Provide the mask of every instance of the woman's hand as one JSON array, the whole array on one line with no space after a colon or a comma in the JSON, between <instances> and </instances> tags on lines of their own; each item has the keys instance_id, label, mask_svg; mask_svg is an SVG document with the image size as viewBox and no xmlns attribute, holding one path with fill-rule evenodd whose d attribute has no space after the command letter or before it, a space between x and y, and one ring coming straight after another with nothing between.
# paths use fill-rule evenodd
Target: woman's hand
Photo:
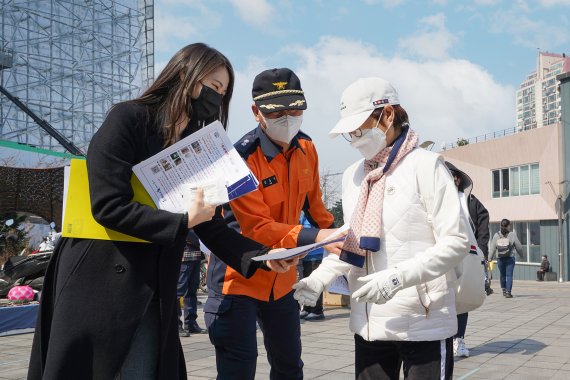
<instances>
[{"instance_id":1,"label":"woman's hand","mask_svg":"<svg viewBox=\"0 0 570 380\"><path fill-rule=\"evenodd\" d=\"M338 256L341 252L345 241L339 241L323 246L327 251ZM321 229L316 237L315 242L320 242L328 238L329 236L337 231L337 229ZM339 238L347 235L348 230L339 234L336 238Z\"/></svg>"},{"instance_id":2,"label":"woman's hand","mask_svg":"<svg viewBox=\"0 0 570 380\"><path fill-rule=\"evenodd\" d=\"M288 259L272 260L267 260L265 263L270 269L278 273L284 273L289 271L291 267L297 267L299 260L306 256L306 254L302 254L304 255L297 256L293 258ZM278 248L270 251L269 254L274 253L286 250L283 248Z\"/></svg>"},{"instance_id":3,"label":"woman's hand","mask_svg":"<svg viewBox=\"0 0 570 380\"><path fill-rule=\"evenodd\" d=\"M289 271L291 267L296 267L298 263L299 259L297 258L293 258L295 259L290 259L284 260L286 259L278 260L270 260L266 261L266 265L272 270L278 273L284 273Z\"/></svg>"},{"instance_id":4,"label":"woman's hand","mask_svg":"<svg viewBox=\"0 0 570 380\"><path fill-rule=\"evenodd\" d=\"M189 229L201 223L211 220L215 213L216 206L208 204L204 202L204 192L202 188L198 188L195 192L195 196L193 201L188 210L188 227Z\"/></svg>"}]
</instances>

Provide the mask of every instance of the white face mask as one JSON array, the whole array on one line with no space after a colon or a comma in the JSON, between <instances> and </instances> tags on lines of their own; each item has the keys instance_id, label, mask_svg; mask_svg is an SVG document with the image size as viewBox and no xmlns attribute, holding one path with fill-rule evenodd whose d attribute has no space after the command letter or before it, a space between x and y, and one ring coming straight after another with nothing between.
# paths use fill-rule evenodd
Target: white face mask
<instances>
[{"instance_id":1,"label":"white face mask","mask_svg":"<svg viewBox=\"0 0 570 380\"><path fill-rule=\"evenodd\" d=\"M368 160L373 158L375 156L387 146L386 133L382 131L377 127L381 118L382 114L381 113L376 125L374 128L363 131L361 137L352 137L350 145L355 148L359 150L363 157ZM386 130L386 132L390 129L392 125Z\"/></svg>"},{"instance_id":2,"label":"white face mask","mask_svg":"<svg viewBox=\"0 0 570 380\"><path fill-rule=\"evenodd\" d=\"M350 145L355 148L359 150L363 157L368 160L372 158L378 154L382 150L387 146L386 139L386 135L381 131L377 128L373 128L364 131L360 137L352 137Z\"/></svg>"},{"instance_id":3,"label":"white face mask","mask_svg":"<svg viewBox=\"0 0 570 380\"><path fill-rule=\"evenodd\" d=\"M303 117L302 115L298 116L285 115L276 119L264 118L266 126L266 132L269 137L274 140L284 143L289 144L299 131L301 126Z\"/></svg>"}]
</instances>

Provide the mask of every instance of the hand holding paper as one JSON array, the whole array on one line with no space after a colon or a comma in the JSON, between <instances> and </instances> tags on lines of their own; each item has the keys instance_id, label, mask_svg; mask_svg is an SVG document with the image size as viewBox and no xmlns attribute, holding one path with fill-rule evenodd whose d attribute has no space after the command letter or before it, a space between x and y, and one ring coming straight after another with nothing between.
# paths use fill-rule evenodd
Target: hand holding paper
<instances>
[{"instance_id":1,"label":"hand holding paper","mask_svg":"<svg viewBox=\"0 0 570 380\"><path fill-rule=\"evenodd\" d=\"M314 249L340 242L341 247L346 235L346 232L349 227L346 223L345 225L335 230L328 230L332 232L324 239L319 242L282 251L273 250L268 254L255 257L252 259L256 261L290 259L295 257L304 255Z\"/></svg>"},{"instance_id":2,"label":"hand holding paper","mask_svg":"<svg viewBox=\"0 0 570 380\"><path fill-rule=\"evenodd\" d=\"M225 182L222 178L218 177L211 180L193 184L184 184L182 196L188 207L193 203L197 189L199 188L203 189L204 201L207 204L217 206L222 205L229 202L229 199L227 189Z\"/></svg>"},{"instance_id":3,"label":"hand holding paper","mask_svg":"<svg viewBox=\"0 0 570 380\"><path fill-rule=\"evenodd\" d=\"M335 242L331 242L331 243L324 246L327 251L336 255L340 255L342 248L344 244L344 239L340 241L336 241L337 240L336 238L344 237L347 235L348 229L346 224L341 227L337 229L321 229L317 235L315 242L323 242L327 240L335 240Z\"/></svg>"},{"instance_id":4,"label":"hand holding paper","mask_svg":"<svg viewBox=\"0 0 570 380\"><path fill-rule=\"evenodd\" d=\"M201 188L197 188L195 192L193 202L189 205L188 212L188 228L191 228L201 223L211 220L215 213L216 206L208 204L204 202L204 190Z\"/></svg>"}]
</instances>

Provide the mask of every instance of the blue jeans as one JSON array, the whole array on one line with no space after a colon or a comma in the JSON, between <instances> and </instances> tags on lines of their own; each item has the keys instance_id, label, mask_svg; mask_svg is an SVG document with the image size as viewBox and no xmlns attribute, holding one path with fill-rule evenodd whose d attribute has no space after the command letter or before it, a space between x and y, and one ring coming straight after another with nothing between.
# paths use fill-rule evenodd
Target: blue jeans
<instances>
[{"instance_id":1,"label":"blue jeans","mask_svg":"<svg viewBox=\"0 0 570 380\"><path fill-rule=\"evenodd\" d=\"M515 257L507 257L505 258L498 258L497 262L500 274L500 278L501 288L507 290L505 291L511 292L512 288L514 267L515 267Z\"/></svg>"},{"instance_id":2,"label":"blue jeans","mask_svg":"<svg viewBox=\"0 0 570 380\"><path fill-rule=\"evenodd\" d=\"M177 287L177 297L184 297L184 328L187 329L192 325L196 323L197 315L197 292L199 284L200 268L201 260L195 260L193 261L186 261L182 262ZM178 307L178 311L179 319L182 313L180 309L179 303L177 303ZM179 326L182 327L182 322L179 321Z\"/></svg>"}]
</instances>

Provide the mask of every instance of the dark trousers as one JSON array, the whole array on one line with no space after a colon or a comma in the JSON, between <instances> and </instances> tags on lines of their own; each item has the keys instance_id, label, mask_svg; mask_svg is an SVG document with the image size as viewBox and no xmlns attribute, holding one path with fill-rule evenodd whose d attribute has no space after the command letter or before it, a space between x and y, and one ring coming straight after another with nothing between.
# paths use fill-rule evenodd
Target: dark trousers
<instances>
[{"instance_id":1,"label":"dark trousers","mask_svg":"<svg viewBox=\"0 0 570 380\"><path fill-rule=\"evenodd\" d=\"M458 329L457 333L454 338L461 338L463 339L465 335L467 323L468 321L468 313L465 313L457 315Z\"/></svg>"},{"instance_id":2,"label":"dark trousers","mask_svg":"<svg viewBox=\"0 0 570 380\"><path fill-rule=\"evenodd\" d=\"M537 271L537 280L540 281L544 281L544 278L545 272L541 270Z\"/></svg>"},{"instance_id":3,"label":"dark trousers","mask_svg":"<svg viewBox=\"0 0 570 380\"><path fill-rule=\"evenodd\" d=\"M511 292L512 288L513 280L513 275L515 264L515 257L507 257L503 258L499 257L497 261L498 266L500 274L500 278L501 288L507 290L505 291Z\"/></svg>"},{"instance_id":4,"label":"dark trousers","mask_svg":"<svg viewBox=\"0 0 570 380\"><path fill-rule=\"evenodd\" d=\"M196 323L197 315L197 292L199 284L200 268L200 260L195 260L193 261L186 261L182 262L177 287L177 298L184 297L184 328L187 329L192 325ZM182 314L179 303L177 303L179 319ZM182 322L180 320L178 325L182 326Z\"/></svg>"},{"instance_id":5,"label":"dark trousers","mask_svg":"<svg viewBox=\"0 0 570 380\"><path fill-rule=\"evenodd\" d=\"M314 260L310 261L302 261L302 268L303 270L301 278L305 278L311 275L311 274L322 262L322 260ZM323 314L323 295L322 292L316 303L314 307L304 305L302 309L308 312L308 313Z\"/></svg>"},{"instance_id":6,"label":"dark trousers","mask_svg":"<svg viewBox=\"0 0 570 380\"><path fill-rule=\"evenodd\" d=\"M290 380L303 378L303 364L301 357L300 323L297 304L292 292L278 300L269 302L261 301L245 296L223 296L223 301L216 299L208 299L205 309L205 318L210 339L215 348L216 353L217 379L224 380L247 380L255 378L257 356L256 321L258 321L263 334L268 361L271 367L269 379L286 379Z\"/></svg>"},{"instance_id":7,"label":"dark trousers","mask_svg":"<svg viewBox=\"0 0 570 380\"><path fill-rule=\"evenodd\" d=\"M355 333L355 379L360 380L398 380L401 367L403 363L404 378L410 380L429 380L452 379L454 362L453 353L452 338L439 341L367 341Z\"/></svg>"}]
</instances>

